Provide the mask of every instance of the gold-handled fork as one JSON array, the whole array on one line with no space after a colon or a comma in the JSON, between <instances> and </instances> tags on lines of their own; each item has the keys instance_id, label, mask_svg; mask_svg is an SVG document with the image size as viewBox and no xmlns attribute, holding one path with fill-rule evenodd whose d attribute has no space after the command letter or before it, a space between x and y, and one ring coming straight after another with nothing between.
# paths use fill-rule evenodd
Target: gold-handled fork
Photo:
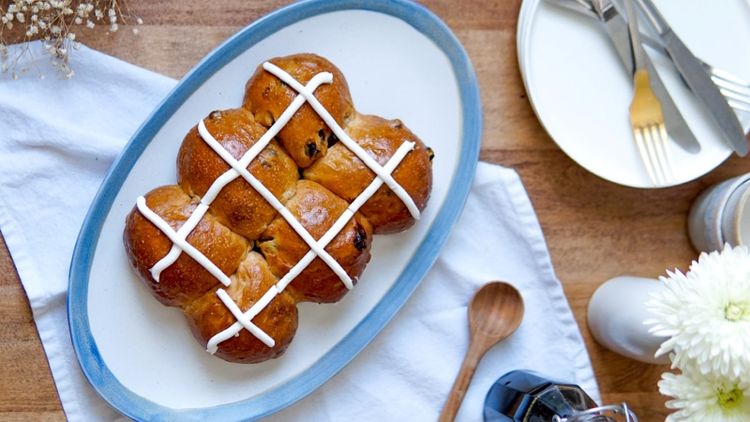
<instances>
[{"instance_id":1,"label":"gold-handled fork","mask_svg":"<svg viewBox=\"0 0 750 422\"><path fill-rule=\"evenodd\" d=\"M629 30L635 67L634 78L634 93L630 108L630 121L637 148L646 169L653 184L657 186L663 186L673 183L675 179L671 161L667 146L668 138L660 101L652 92L647 68L645 62L645 52L640 41L640 36L636 12L631 0L625 0Z\"/></svg>"}]
</instances>

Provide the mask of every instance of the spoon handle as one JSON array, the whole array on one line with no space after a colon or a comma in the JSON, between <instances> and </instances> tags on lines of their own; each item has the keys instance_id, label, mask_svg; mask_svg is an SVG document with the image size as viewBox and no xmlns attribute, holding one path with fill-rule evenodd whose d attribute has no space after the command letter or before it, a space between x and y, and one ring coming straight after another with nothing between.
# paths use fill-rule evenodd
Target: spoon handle
<instances>
[{"instance_id":1,"label":"spoon handle","mask_svg":"<svg viewBox=\"0 0 750 422\"><path fill-rule=\"evenodd\" d=\"M461 404L477 366L486 349L479 341L472 341L468 349L460 370L455 380L450 393L439 418L439 422L451 422L455 419Z\"/></svg>"}]
</instances>

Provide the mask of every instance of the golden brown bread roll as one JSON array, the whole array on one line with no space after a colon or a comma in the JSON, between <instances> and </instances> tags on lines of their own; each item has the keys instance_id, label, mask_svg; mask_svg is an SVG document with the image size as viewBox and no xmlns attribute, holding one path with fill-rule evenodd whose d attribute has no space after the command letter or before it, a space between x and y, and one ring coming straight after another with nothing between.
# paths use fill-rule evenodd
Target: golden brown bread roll
<instances>
[{"instance_id":1,"label":"golden brown bread roll","mask_svg":"<svg viewBox=\"0 0 750 422\"><path fill-rule=\"evenodd\" d=\"M319 239L335 222L347 207L347 203L320 185L311 181L299 180L295 195L285 205L315 239ZM355 282L362 273L370 258L370 249L372 238L372 230L368 221L357 213L346 225L325 249L344 269ZM283 277L310 249L307 245L284 219L279 216L271 223L258 244L272 271L278 277ZM340 279L321 258L316 258L291 284L288 288L299 301L310 301L320 303L337 302L348 291Z\"/></svg>"},{"instance_id":2,"label":"golden brown bread roll","mask_svg":"<svg viewBox=\"0 0 750 422\"><path fill-rule=\"evenodd\" d=\"M246 330L240 330L239 335L220 343L216 355L228 361L243 363L255 363L279 356L286 350L296 331L298 323L298 314L295 301L291 294L283 291L251 321L265 332L271 334L276 343L270 348ZM255 252L250 252L240 265L238 270L231 278L232 284L224 289L243 312L249 309L277 280L270 271L266 262L261 255ZM212 290L188 305L185 309L185 313L190 323L194 336L205 346L211 337L234 323L236 319Z\"/></svg>"},{"instance_id":3,"label":"golden brown bread roll","mask_svg":"<svg viewBox=\"0 0 750 422\"><path fill-rule=\"evenodd\" d=\"M161 273L160 281L156 282L148 270L168 253L173 244L169 238L134 208L127 218L124 239L126 250L130 258L131 265L136 269L144 283L164 305L181 307L201 296L219 283L217 279L190 257L183 252L174 264L168 267ZM186 240L200 251L227 275L233 274L251 246L250 242L222 225L210 213L205 215ZM168 223L174 230L178 230L196 208L198 201L189 197L180 187L172 185L157 188L145 195L147 206Z\"/></svg>"},{"instance_id":4,"label":"golden brown bread roll","mask_svg":"<svg viewBox=\"0 0 750 422\"><path fill-rule=\"evenodd\" d=\"M244 108L211 112L204 120L208 141L194 128L185 136L177 157L178 185L156 188L145 196L146 211L142 199L126 219L124 237L125 249L138 276L162 304L182 308L197 340L205 346L218 344L216 355L229 362L256 363L282 355L292 340L298 325L297 303L307 301L326 303L339 301L348 291L344 281L318 256L297 276L287 274L311 248L287 221L290 215L315 239L320 239L342 214L352 215L348 207L375 178L375 174L338 139L308 104L303 105L280 132L249 165L247 169L278 201L268 202L241 176L222 187L213 201L205 194L230 167L208 144L212 138L236 160L240 160L284 111L297 93L260 66L246 85ZM270 60L304 85L318 72L332 72L333 83L321 85L314 94L351 139L378 163L383 166L405 141L416 144L391 174L422 211L428 200L432 184L431 151L399 121L357 114L352 105L347 83L340 71L326 59L310 54L300 54ZM369 261L373 234L401 231L415 223L401 198L383 184L343 226L325 249L355 284ZM176 232L198 208L204 214L185 239L224 273L223 284L185 251L162 271L158 282L152 277L151 268L169 253L173 243L150 219L154 212ZM260 310L250 321L262 331L258 336L245 329L233 330L240 326L229 306L236 306L240 312ZM279 283L293 278L290 284Z\"/></svg>"},{"instance_id":5,"label":"golden brown bread roll","mask_svg":"<svg viewBox=\"0 0 750 422\"><path fill-rule=\"evenodd\" d=\"M388 120L375 116L357 114L348 124L345 132L376 160L380 165L384 165L394 154L400 145L407 141L415 142L416 146L401 162L392 174L394 178L412 198L421 212L426 205L431 191L432 178L431 163L431 153L417 136L412 133L400 120ZM353 201L371 182L375 175L351 150L340 142L330 148L327 154L304 171L304 178L318 182L348 202ZM365 204L359 212L367 218L378 235L402 231L413 225L415 221L401 199L392 193L384 184Z\"/></svg>"},{"instance_id":6,"label":"golden brown bread roll","mask_svg":"<svg viewBox=\"0 0 750 422\"><path fill-rule=\"evenodd\" d=\"M314 92L315 96L341 127L353 115L354 109L347 82L339 69L327 60L319 56L311 54L299 54L268 60L287 72L304 86L317 74L323 72L330 72L333 76L333 82L321 86ZM329 144L336 142L330 129L309 104L305 103L297 112L291 120L279 133L277 137L300 168L308 167L317 158L325 155ZM259 66L255 73L247 83L244 104L253 114L258 122L269 127L276 121L297 95L297 92Z\"/></svg>"},{"instance_id":7,"label":"golden brown bread roll","mask_svg":"<svg viewBox=\"0 0 750 422\"><path fill-rule=\"evenodd\" d=\"M240 176L225 187L211 205L212 214L237 233L251 240L256 240L277 213L272 206ZM203 196L215 180L231 167L199 136L197 126L192 128L185 138L179 151L177 164L179 185L190 195ZM252 115L244 108L211 112L204 121L206 128L219 143L238 161L260 138L267 129L255 122ZM249 166L249 171L276 197L283 202L292 196L299 174L295 163L276 142L272 141Z\"/></svg>"}]
</instances>

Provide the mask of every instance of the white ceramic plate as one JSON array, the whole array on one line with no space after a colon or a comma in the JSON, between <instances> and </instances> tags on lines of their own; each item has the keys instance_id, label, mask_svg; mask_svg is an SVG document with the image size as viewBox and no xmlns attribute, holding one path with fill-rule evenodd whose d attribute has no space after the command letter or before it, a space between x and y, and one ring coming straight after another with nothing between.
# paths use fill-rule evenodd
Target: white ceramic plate
<instances>
[{"instance_id":1,"label":"white ceramic plate","mask_svg":"<svg viewBox=\"0 0 750 422\"><path fill-rule=\"evenodd\" d=\"M421 6L407 1L372 2L315 0L289 6L251 25L219 47L186 76L135 135L107 177L85 221L71 265L69 307L72 340L86 376L98 392L114 407L133 419L227 420L255 418L277 411L311 392L350 361L380 330L407 299L438 254L462 208L473 177L481 136L481 109L475 75L460 43L439 19ZM356 288L336 305L300 305L298 334L283 357L256 365L231 364L207 354L192 336L180 310L161 306L139 282L128 264L122 241L125 216L131 211L136 197L158 186L176 183L175 156L186 132L212 110L240 106L245 82L257 66L269 58L297 52L313 52L329 58L345 73L358 111L401 119L435 151L433 191L430 201L417 226L401 234L375 237L372 259Z\"/></svg>"},{"instance_id":2,"label":"white ceramic plate","mask_svg":"<svg viewBox=\"0 0 750 422\"><path fill-rule=\"evenodd\" d=\"M589 171L607 180L624 185L643 188L652 186L635 146L629 126L628 109L632 96L632 80L624 70L602 25L595 20L551 4L545 0L525 0L520 11L517 40L519 63L530 101L538 117L551 137L566 154ZM750 81L750 55L745 51L750 42L750 5L744 0L727 0L719 2L700 0L654 0L677 33L698 57L713 65ZM669 91L702 147L699 154L688 153L674 143L670 143L669 152L675 164L676 184L687 182L708 173L727 158L732 152L721 140L719 132L701 106L682 82L669 60L651 51L651 55ZM750 116L745 115L740 118L746 130L750 125Z\"/></svg>"}]
</instances>

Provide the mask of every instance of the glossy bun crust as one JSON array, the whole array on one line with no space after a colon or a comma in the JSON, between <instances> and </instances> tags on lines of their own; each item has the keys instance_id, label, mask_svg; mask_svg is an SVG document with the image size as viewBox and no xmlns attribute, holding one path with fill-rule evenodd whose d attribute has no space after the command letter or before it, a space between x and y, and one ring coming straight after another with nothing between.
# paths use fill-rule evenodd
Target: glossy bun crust
<instances>
[{"instance_id":1,"label":"glossy bun crust","mask_svg":"<svg viewBox=\"0 0 750 422\"><path fill-rule=\"evenodd\" d=\"M417 145L402 161L392 174L394 178L412 198L421 212L425 208L431 191L432 182L431 151L427 149L421 140L415 135L399 120L387 120L377 116L357 115L346 128L347 134L375 159L381 165L385 165L404 141L411 141ZM339 142L328 150L328 154L317 161L304 172L304 177L319 183L348 202L353 201L370 183L375 175L349 148ZM387 186L383 185L365 204L360 211L372 224L377 234L393 233L402 231L413 225L415 221L401 199L390 190Z\"/></svg>"},{"instance_id":2,"label":"glossy bun crust","mask_svg":"<svg viewBox=\"0 0 750 422\"><path fill-rule=\"evenodd\" d=\"M242 329L237 337L233 337L221 343L216 355L228 361L242 363L257 363L281 355L292 341L298 325L298 314L295 300L289 292L285 291L280 294L251 321L274 338L276 344L272 347L267 346L247 330ZM277 280L270 271L266 262L261 255L251 251L242 262L232 279L232 284L225 289L241 310L249 309ZM184 309L194 335L204 347L212 336L236 322L235 318L214 292L209 292L191 303Z\"/></svg>"},{"instance_id":3,"label":"glossy bun crust","mask_svg":"<svg viewBox=\"0 0 750 422\"><path fill-rule=\"evenodd\" d=\"M211 213L237 233L251 240L257 239L276 215L275 209L254 189L241 176L223 188L211 205ZM231 168L200 136L195 126L186 136L179 151L177 164L178 182L185 192L193 196L202 197L216 179ZM206 127L215 139L238 161L260 138L267 129L255 122L252 115L244 108L211 112L204 121ZM248 170L278 199L283 202L292 196L299 176L298 169L294 162L276 141L272 141L250 164Z\"/></svg>"},{"instance_id":4,"label":"glossy bun crust","mask_svg":"<svg viewBox=\"0 0 750 422\"><path fill-rule=\"evenodd\" d=\"M283 69L304 86L317 74L323 72L330 72L333 76L332 84L324 84L315 90L315 96L340 126L344 126L347 120L353 116L354 109L347 82L338 68L324 58L310 54L299 54L290 56L271 59L269 62ZM335 140L330 129L309 104L305 103L279 133L277 137L300 167L307 167L320 157L325 156L329 144ZM259 66L255 73L247 83L244 104L263 125L270 127L294 100L298 93L276 77Z\"/></svg>"},{"instance_id":5,"label":"glossy bun crust","mask_svg":"<svg viewBox=\"0 0 750 422\"><path fill-rule=\"evenodd\" d=\"M247 173L234 179L217 193L204 216L186 239L232 280L226 287L185 252L160 274L158 283L149 270L172 249L172 241L135 207L127 217L123 237L129 261L144 284L162 304L182 309L197 340L205 347L211 338L237 321L216 293L222 288L244 313L310 251L308 245L277 210L246 180ZM260 182L316 240L321 238L361 192L373 181L375 174L337 138L307 102L245 168L251 177ZM227 156L239 161L255 145L298 94L260 65L246 85L242 108L212 111L202 120L215 145L201 136L197 125L186 134L177 156L177 185L158 187L145 195L146 206L177 232L206 196L215 180L231 170ZM314 94L351 139L383 166L404 142L415 142L415 148L409 152L392 174L395 180L406 190L421 211L428 201L432 185L431 152L401 121L359 114L354 110L347 83L339 69L324 58L310 54L299 54L269 60L304 85L319 72L331 72L333 83L321 85ZM271 348L245 329L218 345L216 356L231 362L256 363L281 356L290 344L298 326L297 302L334 303L349 291L331 268L318 256L251 321L276 342ZM352 217L325 248L356 284L368 263L374 233L401 232L415 223L400 198L384 185Z\"/></svg>"},{"instance_id":6,"label":"glossy bun crust","mask_svg":"<svg viewBox=\"0 0 750 422\"><path fill-rule=\"evenodd\" d=\"M323 236L347 207L348 203L317 183L301 179L298 183L296 194L286 205L293 215L316 240ZM354 281L358 280L370 258L370 248L372 240L372 229L368 220L356 213L355 217L351 219L325 249L342 267ZM282 278L309 250L308 246L284 219L278 216L271 224L259 243L260 249L266 258L273 273ZM337 302L348 291L337 275L320 258L316 258L299 276L297 276L288 288L299 300L326 303Z\"/></svg>"},{"instance_id":7,"label":"glossy bun crust","mask_svg":"<svg viewBox=\"0 0 750 422\"><path fill-rule=\"evenodd\" d=\"M141 279L159 301L168 306L182 306L215 289L219 283L216 278L186 254L181 254L175 263L161 272L160 281L156 282L148 270L168 253L173 243L155 226L135 209L127 216L124 234L124 241L131 264L137 271ZM230 275L235 272L250 248L252 243L220 223L209 212L186 239L226 274ZM189 197L179 186L163 186L155 189L145 195L147 206L168 223L174 230L178 230L198 205L198 199Z\"/></svg>"}]
</instances>

